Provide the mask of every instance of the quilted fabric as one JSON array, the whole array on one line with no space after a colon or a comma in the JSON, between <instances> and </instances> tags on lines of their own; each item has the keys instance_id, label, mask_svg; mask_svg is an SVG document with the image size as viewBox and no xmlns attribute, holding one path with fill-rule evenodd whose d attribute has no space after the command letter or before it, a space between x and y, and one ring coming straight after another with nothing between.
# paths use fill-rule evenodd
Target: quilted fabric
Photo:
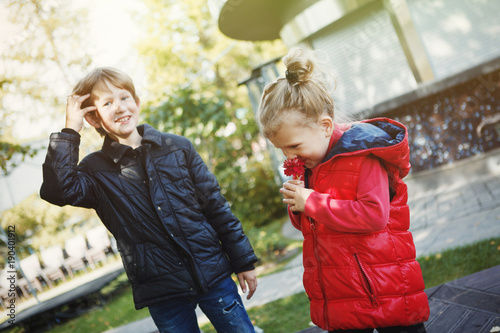
<instances>
[{"instance_id":1,"label":"quilted fabric","mask_svg":"<svg viewBox=\"0 0 500 333\"><path fill-rule=\"evenodd\" d=\"M410 171L409 154L406 128L402 124L389 119L379 118L347 126L342 125L344 133L315 173L314 190L329 194L336 200L356 200L356 191L360 172L365 158L370 154L377 156L388 173L391 196L389 219L382 231L352 233L335 231L334 226L313 220L305 214L301 214L300 227L304 236L304 285L311 302L311 318L314 323L325 330L373 328L395 326L404 326L427 321L429 314L429 308L420 266L415 259L415 249L409 227L409 209L407 203L407 189L402 179Z\"/></svg>"},{"instance_id":2,"label":"quilted fabric","mask_svg":"<svg viewBox=\"0 0 500 333\"><path fill-rule=\"evenodd\" d=\"M193 295L205 292L212 286L231 274L258 261L239 221L232 213L228 204L222 195L215 176L209 171L189 140L183 137L159 132L150 126L142 125L137 128L143 137L141 147L137 149L122 145L106 136L102 149L87 156L78 164L80 136L77 132L52 133L43 172L44 180L40 193L42 198L56 205L71 205L95 209L101 220L116 238L126 272L132 285L135 305L138 309L173 297Z\"/></svg>"}]
</instances>

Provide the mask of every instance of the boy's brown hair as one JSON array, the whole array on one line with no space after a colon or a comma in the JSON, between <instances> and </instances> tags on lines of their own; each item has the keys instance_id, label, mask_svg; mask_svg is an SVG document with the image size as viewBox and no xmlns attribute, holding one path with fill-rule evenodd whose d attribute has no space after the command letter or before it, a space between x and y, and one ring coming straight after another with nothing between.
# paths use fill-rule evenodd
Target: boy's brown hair
<instances>
[{"instance_id":1,"label":"boy's brown hair","mask_svg":"<svg viewBox=\"0 0 500 333\"><path fill-rule=\"evenodd\" d=\"M83 108L94 105L94 101L98 96L99 92L110 91L106 83L107 82L118 88L129 91L137 104L140 100L136 94L135 87L131 78L123 72L117 69L110 67L99 67L90 72L75 85L72 94L82 96L90 93L90 97L83 102L81 107ZM104 128L100 127L95 129L101 136L105 136L107 134ZM97 111L93 111L97 116Z\"/></svg>"}]
</instances>

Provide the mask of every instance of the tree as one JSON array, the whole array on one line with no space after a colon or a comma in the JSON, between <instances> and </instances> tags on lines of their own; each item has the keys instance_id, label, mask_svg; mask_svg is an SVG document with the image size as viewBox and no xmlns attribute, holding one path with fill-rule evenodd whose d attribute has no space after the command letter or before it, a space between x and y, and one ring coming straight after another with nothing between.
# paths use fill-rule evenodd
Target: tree
<instances>
[{"instance_id":1,"label":"tree","mask_svg":"<svg viewBox=\"0 0 500 333\"><path fill-rule=\"evenodd\" d=\"M53 126L53 118L56 113L61 122L65 119L61 114L66 103L65 96L77 77L81 77L92 63L83 46L83 41L87 29L81 29L86 24L87 14L84 9L76 9L66 2L47 0L10 0L2 3L8 11L8 18L13 32L6 38L0 54L0 173L6 175L19 165L26 156L32 156L39 151L29 144L40 135L46 138L47 129L43 128L45 123ZM67 209L61 210L56 206L50 214L48 206L35 195L7 212L1 212L3 224L16 225L17 245L21 248L29 245L38 246L49 239L46 235L59 230L62 221L68 216ZM37 235L45 233L45 237L37 237ZM30 126L30 122L34 122L37 126Z\"/></svg>"},{"instance_id":2,"label":"tree","mask_svg":"<svg viewBox=\"0 0 500 333\"><path fill-rule=\"evenodd\" d=\"M221 34L209 12L205 0L168 1L150 0L145 2L150 13L144 23L148 32L138 48L145 62L149 78L148 100L143 111L146 121L163 130L186 136L191 139L200 153L219 180L222 190L237 216L245 223L261 225L285 213L267 154L265 154L265 142L260 135L244 88L237 85L238 81L250 75L252 67L269 59L284 54L284 47L280 42L255 44L248 42L234 42Z\"/></svg>"},{"instance_id":3,"label":"tree","mask_svg":"<svg viewBox=\"0 0 500 333\"><path fill-rule=\"evenodd\" d=\"M91 63L90 58L84 51L74 52L74 50L83 50L80 43L86 30L77 28L85 23L86 13L84 9L76 10L63 2L47 0L10 0L5 3L12 29L18 32L7 38L0 56L0 153L1 169L5 175L26 155L31 155L37 152L24 142L44 133L42 124L50 122L55 112L60 111L60 106L65 104L65 96L60 91L67 91L73 80L73 75L81 75ZM30 126L29 121L35 121L39 126ZM31 133L25 133L28 125Z\"/></svg>"}]
</instances>

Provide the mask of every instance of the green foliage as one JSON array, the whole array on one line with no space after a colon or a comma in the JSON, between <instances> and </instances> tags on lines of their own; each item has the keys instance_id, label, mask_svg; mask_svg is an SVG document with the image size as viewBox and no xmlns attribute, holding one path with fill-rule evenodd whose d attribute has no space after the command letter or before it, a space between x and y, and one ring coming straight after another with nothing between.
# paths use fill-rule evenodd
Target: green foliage
<instances>
[{"instance_id":1,"label":"green foliage","mask_svg":"<svg viewBox=\"0 0 500 333\"><path fill-rule=\"evenodd\" d=\"M286 209L281 200L278 187L274 181L273 172L270 165L265 161L259 161L252 157L246 164L246 169L244 173L239 166L233 167L229 166L223 171L216 173L222 188L225 196L231 204L232 209L236 216L241 220L244 227L256 226L257 227L265 225L271 221L283 217L286 213Z\"/></svg>"},{"instance_id":2,"label":"green foliage","mask_svg":"<svg viewBox=\"0 0 500 333\"><path fill-rule=\"evenodd\" d=\"M39 197L38 192L34 194L22 201L11 209L1 212L0 217L1 226L6 229L7 225L15 225L16 229L16 240L17 254L21 260L34 252L39 252L41 248L56 245L64 246L66 240L78 234L84 234L88 229L102 224L97 217L95 211L83 208L68 206L61 207L50 204ZM0 267L3 267L7 254L8 248L4 246L0 246ZM69 226L64 223L70 220L76 221Z\"/></svg>"},{"instance_id":3,"label":"green foliage","mask_svg":"<svg viewBox=\"0 0 500 333\"><path fill-rule=\"evenodd\" d=\"M5 142L0 142L0 168L3 174L6 175L22 162L25 158L27 156L33 157L39 151L33 148L28 145L22 145Z\"/></svg>"},{"instance_id":4,"label":"green foliage","mask_svg":"<svg viewBox=\"0 0 500 333\"><path fill-rule=\"evenodd\" d=\"M285 213L274 177L274 171L268 160L265 146L249 104L248 93L244 87L238 87L237 82L249 76L253 67L265 60L284 54L284 47L280 42L256 44L231 40L221 34L214 19L210 15L206 1L198 0L174 1L146 0L145 3L149 12L145 17L144 25L149 32L138 46L139 51L147 65L149 86L147 102L143 111L145 121L161 130L185 136L190 139L217 179L234 212L246 226L262 225Z\"/></svg>"},{"instance_id":5,"label":"green foliage","mask_svg":"<svg viewBox=\"0 0 500 333\"><path fill-rule=\"evenodd\" d=\"M66 95L61 93L61 88L67 91L75 78L71 75L80 76L90 63L90 59L82 45L82 39L88 30L81 27L87 18L85 10L77 10L72 4L48 0L27 1L21 0L8 0L1 3L1 10L7 9L7 20L1 26L11 29L4 33L10 35L2 41L0 53L0 174L7 175L29 156L33 156L44 149L37 144L30 145L25 142L32 142L42 134L45 140L44 124L50 123L51 118L65 103ZM15 225L19 245L22 250L36 230L41 230L45 225L42 217L46 213L42 210L34 212L35 204L29 204L29 210L20 209L15 212L1 212L1 223ZM37 126L29 126L29 130L24 126L31 122ZM47 243L54 238L50 237L45 239ZM0 268L3 263L4 255L0 260ZM0 246L0 253L3 254L4 248ZM60 115L62 121L64 116Z\"/></svg>"},{"instance_id":6,"label":"green foliage","mask_svg":"<svg viewBox=\"0 0 500 333\"><path fill-rule=\"evenodd\" d=\"M292 245L296 245L301 246L301 241L298 241L284 238L281 233L283 223L291 223L286 219L279 220L276 220L262 227L255 227L244 230L249 239L259 260L259 265L264 265L276 263L279 260L285 249Z\"/></svg>"},{"instance_id":7,"label":"green foliage","mask_svg":"<svg viewBox=\"0 0 500 333\"><path fill-rule=\"evenodd\" d=\"M208 94L202 92L198 93L188 87L178 89L168 96L165 97L165 101L160 105L156 107L147 107L142 112L145 117L145 121L158 126L158 129L164 131L168 130L194 140L203 138L207 140L217 135L217 131L227 125L228 118L224 104L225 102L225 97L220 91L216 91L214 96L207 96Z\"/></svg>"},{"instance_id":8,"label":"green foliage","mask_svg":"<svg viewBox=\"0 0 500 333\"><path fill-rule=\"evenodd\" d=\"M21 121L37 122L54 114L57 108L65 104L65 95L61 93L61 88L67 91L77 77L85 71L92 62L81 42L89 29L81 28L86 22L87 14L85 10L76 9L69 3L46 0L29 1L17 0L6 0L2 6L8 9L6 27L12 27L11 36L5 39L6 43L0 53L0 141L16 142L15 124Z\"/></svg>"}]
</instances>

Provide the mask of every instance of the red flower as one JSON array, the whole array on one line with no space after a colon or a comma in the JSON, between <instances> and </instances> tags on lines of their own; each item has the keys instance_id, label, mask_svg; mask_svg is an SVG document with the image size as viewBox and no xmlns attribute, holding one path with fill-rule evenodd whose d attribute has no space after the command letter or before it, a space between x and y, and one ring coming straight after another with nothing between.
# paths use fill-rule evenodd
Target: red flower
<instances>
[{"instance_id":1,"label":"red flower","mask_svg":"<svg viewBox=\"0 0 500 333\"><path fill-rule=\"evenodd\" d=\"M291 176L295 179L303 179L303 177L305 169L305 161L302 160L296 157L297 158L291 159L286 159L284 162L284 174L287 176Z\"/></svg>"}]
</instances>

